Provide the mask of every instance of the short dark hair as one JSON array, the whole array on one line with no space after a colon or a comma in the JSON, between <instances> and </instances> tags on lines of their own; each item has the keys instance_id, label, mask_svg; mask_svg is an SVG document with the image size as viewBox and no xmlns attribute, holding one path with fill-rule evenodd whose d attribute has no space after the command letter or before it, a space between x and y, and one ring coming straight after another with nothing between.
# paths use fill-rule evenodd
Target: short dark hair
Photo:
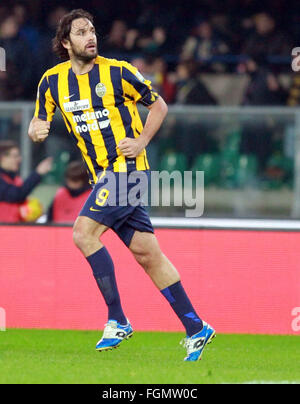
<instances>
[{"instance_id":1,"label":"short dark hair","mask_svg":"<svg viewBox=\"0 0 300 404\"><path fill-rule=\"evenodd\" d=\"M10 151L11 150L16 148L19 149L19 145L15 142L11 140L3 140L1 141L0 142L0 158L2 158L2 156L8 154Z\"/></svg>"},{"instance_id":2,"label":"short dark hair","mask_svg":"<svg viewBox=\"0 0 300 404\"><path fill-rule=\"evenodd\" d=\"M66 39L69 40L70 31L71 31L72 22L77 19L81 18L85 18L89 20L93 24L94 20L92 15L88 12L82 9L75 9L64 15L60 21L57 28L55 37L52 41L52 47L55 54L60 58L64 60L69 59L69 55L67 49L65 49L61 42Z\"/></svg>"},{"instance_id":3,"label":"short dark hair","mask_svg":"<svg viewBox=\"0 0 300 404\"><path fill-rule=\"evenodd\" d=\"M65 173L65 179L77 182L81 181L85 183L88 183L88 176L87 171L82 161L78 160L77 160L70 162L67 167Z\"/></svg>"}]
</instances>

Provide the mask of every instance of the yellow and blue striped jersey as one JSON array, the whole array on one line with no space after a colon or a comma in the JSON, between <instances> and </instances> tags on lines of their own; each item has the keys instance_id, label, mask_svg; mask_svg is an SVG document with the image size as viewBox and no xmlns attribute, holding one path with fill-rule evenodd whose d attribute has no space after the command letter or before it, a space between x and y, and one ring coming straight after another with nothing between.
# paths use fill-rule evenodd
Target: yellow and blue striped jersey
<instances>
[{"instance_id":1,"label":"yellow and blue striped jersey","mask_svg":"<svg viewBox=\"0 0 300 404\"><path fill-rule=\"evenodd\" d=\"M148 107L157 100L158 94L152 89L150 81L144 79L137 69L127 62L110 59L98 56L91 71L85 74L79 75L74 74L70 61L59 64L45 72L39 83L36 104L35 117L44 120L51 121L57 106L60 109L67 129L81 152L88 169L92 183L97 181L97 175L104 169L109 169L118 172L126 172L128 168L139 170L147 170L149 166L145 150L134 159L129 159L122 155L118 147L119 141L126 137L137 138L140 134L143 127L137 108L137 101Z\"/></svg>"}]
</instances>

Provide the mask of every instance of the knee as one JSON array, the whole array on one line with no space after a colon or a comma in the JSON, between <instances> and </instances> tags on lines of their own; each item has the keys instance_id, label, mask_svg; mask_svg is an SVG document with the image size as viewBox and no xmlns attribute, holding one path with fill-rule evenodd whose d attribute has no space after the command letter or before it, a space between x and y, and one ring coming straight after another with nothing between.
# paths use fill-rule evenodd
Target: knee
<instances>
[{"instance_id":1,"label":"knee","mask_svg":"<svg viewBox=\"0 0 300 404\"><path fill-rule=\"evenodd\" d=\"M162 253L159 251L154 251L156 252L145 250L146 251L141 251L134 254L135 258L140 265L142 266L147 273L151 272L152 267L153 268L157 268L162 258Z\"/></svg>"},{"instance_id":2,"label":"knee","mask_svg":"<svg viewBox=\"0 0 300 404\"><path fill-rule=\"evenodd\" d=\"M73 230L73 241L76 247L80 249L81 250L85 248L87 237L88 236L86 232L78 226L74 225Z\"/></svg>"},{"instance_id":3,"label":"knee","mask_svg":"<svg viewBox=\"0 0 300 404\"><path fill-rule=\"evenodd\" d=\"M149 266L150 262L150 257L148 253L143 252L139 252L134 254L136 261L145 269Z\"/></svg>"},{"instance_id":4,"label":"knee","mask_svg":"<svg viewBox=\"0 0 300 404\"><path fill-rule=\"evenodd\" d=\"M107 227L103 225L100 225L96 222L86 217L79 217L76 221L73 227L73 241L77 248L79 248L86 258L95 252L103 246L101 242L100 237L107 229Z\"/></svg>"},{"instance_id":5,"label":"knee","mask_svg":"<svg viewBox=\"0 0 300 404\"><path fill-rule=\"evenodd\" d=\"M94 240L93 234L88 231L83 227L75 224L73 228L73 241L76 247L80 249L83 253L86 249Z\"/></svg>"}]
</instances>

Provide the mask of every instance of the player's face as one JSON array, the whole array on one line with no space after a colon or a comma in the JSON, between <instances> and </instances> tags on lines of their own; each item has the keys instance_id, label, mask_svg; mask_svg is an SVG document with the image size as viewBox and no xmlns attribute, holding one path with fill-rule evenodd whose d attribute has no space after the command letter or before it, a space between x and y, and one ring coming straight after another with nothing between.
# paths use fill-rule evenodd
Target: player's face
<instances>
[{"instance_id":1,"label":"player's face","mask_svg":"<svg viewBox=\"0 0 300 404\"><path fill-rule=\"evenodd\" d=\"M95 28L91 22L87 19L83 18L80 18L73 21L70 34L70 38L67 49L69 50L70 56L73 56L83 61L89 62L94 59L97 55L97 40Z\"/></svg>"}]
</instances>

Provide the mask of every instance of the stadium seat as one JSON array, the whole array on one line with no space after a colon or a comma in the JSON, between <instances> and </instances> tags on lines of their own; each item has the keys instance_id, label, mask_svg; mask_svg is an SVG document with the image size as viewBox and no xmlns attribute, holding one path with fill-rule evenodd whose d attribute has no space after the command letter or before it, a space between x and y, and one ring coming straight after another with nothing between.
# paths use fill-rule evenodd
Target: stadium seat
<instances>
[{"instance_id":1,"label":"stadium seat","mask_svg":"<svg viewBox=\"0 0 300 404\"><path fill-rule=\"evenodd\" d=\"M227 134L225 143L223 148L223 152L225 152L238 153L240 148L241 136L241 132L238 130L234 131L230 132L232 133Z\"/></svg>"},{"instance_id":2,"label":"stadium seat","mask_svg":"<svg viewBox=\"0 0 300 404\"><path fill-rule=\"evenodd\" d=\"M194 172L199 171L204 171L205 186L218 183L220 178L220 165L221 161L220 160L220 156L216 154L211 154L205 153L207 154L198 155L196 158L192 167L192 171Z\"/></svg>"},{"instance_id":3,"label":"stadium seat","mask_svg":"<svg viewBox=\"0 0 300 404\"><path fill-rule=\"evenodd\" d=\"M256 156L250 154L248 155L244 154L240 155L234 150L225 150L221 155L221 173L222 185L226 188L232 188L248 186L254 183L257 179L258 163Z\"/></svg>"},{"instance_id":4,"label":"stadium seat","mask_svg":"<svg viewBox=\"0 0 300 404\"><path fill-rule=\"evenodd\" d=\"M231 189L236 187L237 185L236 173L240 156L239 153L241 137L241 132L238 130L234 130L226 135L225 142L220 153L220 182L222 187Z\"/></svg>"},{"instance_id":5,"label":"stadium seat","mask_svg":"<svg viewBox=\"0 0 300 404\"><path fill-rule=\"evenodd\" d=\"M256 156L252 155L246 155L244 154L239 156L236 169L235 178L236 186L238 187L242 187L250 185L254 183L257 179L258 162Z\"/></svg>"},{"instance_id":6,"label":"stadium seat","mask_svg":"<svg viewBox=\"0 0 300 404\"><path fill-rule=\"evenodd\" d=\"M291 187L293 183L294 165L294 161L292 158L283 156L283 155L278 153L271 156L266 165L265 175L266 183L267 188L273 189L277 189L282 187L282 186L286 185Z\"/></svg>"},{"instance_id":7,"label":"stadium seat","mask_svg":"<svg viewBox=\"0 0 300 404\"><path fill-rule=\"evenodd\" d=\"M236 187L236 171L238 164L239 155L236 151L226 150L221 153L220 154L220 185L225 188L229 188L230 189Z\"/></svg>"},{"instance_id":8,"label":"stadium seat","mask_svg":"<svg viewBox=\"0 0 300 404\"><path fill-rule=\"evenodd\" d=\"M187 168L187 160L186 156L182 153L172 152L167 152L163 157L160 164L160 171L167 170L165 171L171 172L177 170L183 172L188 169Z\"/></svg>"},{"instance_id":9,"label":"stadium seat","mask_svg":"<svg viewBox=\"0 0 300 404\"><path fill-rule=\"evenodd\" d=\"M174 140L175 139L170 136L163 136L159 138L158 144L160 155L162 156L166 153L172 152L176 150L176 146Z\"/></svg>"}]
</instances>

